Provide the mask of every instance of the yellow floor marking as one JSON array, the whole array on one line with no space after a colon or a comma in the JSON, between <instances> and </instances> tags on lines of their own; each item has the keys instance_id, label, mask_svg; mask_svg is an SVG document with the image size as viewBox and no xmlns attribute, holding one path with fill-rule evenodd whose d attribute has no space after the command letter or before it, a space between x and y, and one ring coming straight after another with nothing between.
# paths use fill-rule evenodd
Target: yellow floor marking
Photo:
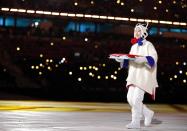
<instances>
[{"instance_id":1,"label":"yellow floor marking","mask_svg":"<svg viewBox=\"0 0 187 131\"><path fill-rule=\"evenodd\" d=\"M103 103L97 102L99 103L93 102L61 102L43 101L13 101L7 100L9 101L0 101L0 111L55 111L74 112L72 111L81 112L129 112L130 110L130 108L128 104L126 103ZM170 113L175 112L183 112L187 113L187 105L181 105L157 104L149 104L148 107L149 107L156 112L161 112L165 113L166 112Z\"/></svg>"}]
</instances>

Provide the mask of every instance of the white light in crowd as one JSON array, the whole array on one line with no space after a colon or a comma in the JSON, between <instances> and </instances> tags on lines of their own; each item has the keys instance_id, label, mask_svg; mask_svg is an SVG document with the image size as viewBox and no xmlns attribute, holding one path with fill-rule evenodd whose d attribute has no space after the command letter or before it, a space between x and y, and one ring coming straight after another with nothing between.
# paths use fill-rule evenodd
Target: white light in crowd
<instances>
[{"instance_id":1,"label":"white light in crowd","mask_svg":"<svg viewBox=\"0 0 187 131\"><path fill-rule=\"evenodd\" d=\"M69 71L69 75L72 75L73 74L72 71Z\"/></svg>"},{"instance_id":2,"label":"white light in crowd","mask_svg":"<svg viewBox=\"0 0 187 131\"><path fill-rule=\"evenodd\" d=\"M131 9L131 12L134 12L134 9Z\"/></svg>"},{"instance_id":3,"label":"white light in crowd","mask_svg":"<svg viewBox=\"0 0 187 131\"><path fill-rule=\"evenodd\" d=\"M79 4L76 2L73 4L76 6Z\"/></svg>"},{"instance_id":4,"label":"white light in crowd","mask_svg":"<svg viewBox=\"0 0 187 131\"><path fill-rule=\"evenodd\" d=\"M141 2L144 0L139 0Z\"/></svg>"},{"instance_id":5,"label":"white light in crowd","mask_svg":"<svg viewBox=\"0 0 187 131\"><path fill-rule=\"evenodd\" d=\"M92 78L93 77L96 75L92 74Z\"/></svg>"},{"instance_id":6,"label":"white light in crowd","mask_svg":"<svg viewBox=\"0 0 187 131\"><path fill-rule=\"evenodd\" d=\"M40 22L34 22L34 26L37 27L38 27L39 23Z\"/></svg>"},{"instance_id":7,"label":"white light in crowd","mask_svg":"<svg viewBox=\"0 0 187 131\"><path fill-rule=\"evenodd\" d=\"M109 16L106 18L113 20L115 18L113 16Z\"/></svg>"},{"instance_id":8,"label":"white light in crowd","mask_svg":"<svg viewBox=\"0 0 187 131\"><path fill-rule=\"evenodd\" d=\"M92 16L87 14L85 15L84 16L84 17L89 18L93 17Z\"/></svg>"},{"instance_id":9,"label":"white light in crowd","mask_svg":"<svg viewBox=\"0 0 187 131\"><path fill-rule=\"evenodd\" d=\"M184 78L183 83L186 83L186 79L185 80Z\"/></svg>"},{"instance_id":10,"label":"white light in crowd","mask_svg":"<svg viewBox=\"0 0 187 131\"><path fill-rule=\"evenodd\" d=\"M84 17L84 15L82 14L76 14L76 17Z\"/></svg>"},{"instance_id":11,"label":"white light in crowd","mask_svg":"<svg viewBox=\"0 0 187 131\"><path fill-rule=\"evenodd\" d=\"M71 17L75 17L75 14L69 14L68 12L68 16Z\"/></svg>"},{"instance_id":12,"label":"white light in crowd","mask_svg":"<svg viewBox=\"0 0 187 131\"><path fill-rule=\"evenodd\" d=\"M64 40L66 40L66 37L64 36L61 38Z\"/></svg>"},{"instance_id":13,"label":"white light in crowd","mask_svg":"<svg viewBox=\"0 0 187 131\"><path fill-rule=\"evenodd\" d=\"M46 62L49 62L49 59L46 59Z\"/></svg>"},{"instance_id":14,"label":"white light in crowd","mask_svg":"<svg viewBox=\"0 0 187 131\"><path fill-rule=\"evenodd\" d=\"M92 6L94 3L94 1L91 1Z\"/></svg>"},{"instance_id":15,"label":"white light in crowd","mask_svg":"<svg viewBox=\"0 0 187 131\"><path fill-rule=\"evenodd\" d=\"M53 61L51 58L50 60L51 64Z\"/></svg>"},{"instance_id":16,"label":"white light in crowd","mask_svg":"<svg viewBox=\"0 0 187 131\"><path fill-rule=\"evenodd\" d=\"M117 74L119 72L115 71L114 74Z\"/></svg>"},{"instance_id":17,"label":"white light in crowd","mask_svg":"<svg viewBox=\"0 0 187 131\"><path fill-rule=\"evenodd\" d=\"M86 43L88 40L88 38L83 39L85 40Z\"/></svg>"},{"instance_id":18,"label":"white light in crowd","mask_svg":"<svg viewBox=\"0 0 187 131\"><path fill-rule=\"evenodd\" d=\"M174 0L173 3L174 4L176 4L176 1Z\"/></svg>"},{"instance_id":19,"label":"white light in crowd","mask_svg":"<svg viewBox=\"0 0 187 131\"><path fill-rule=\"evenodd\" d=\"M180 23L178 22L173 22L173 25L180 25Z\"/></svg>"},{"instance_id":20,"label":"white light in crowd","mask_svg":"<svg viewBox=\"0 0 187 131\"><path fill-rule=\"evenodd\" d=\"M127 21L130 19L128 18L124 18L123 16L122 20Z\"/></svg>"},{"instance_id":21,"label":"white light in crowd","mask_svg":"<svg viewBox=\"0 0 187 131\"><path fill-rule=\"evenodd\" d=\"M107 16L99 16L100 19L107 19Z\"/></svg>"},{"instance_id":22,"label":"white light in crowd","mask_svg":"<svg viewBox=\"0 0 187 131\"><path fill-rule=\"evenodd\" d=\"M159 32L159 35L162 35L163 33L164 32Z\"/></svg>"},{"instance_id":23,"label":"white light in crowd","mask_svg":"<svg viewBox=\"0 0 187 131\"><path fill-rule=\"evenodd\" d=\"M2 11L9 11L9 8L1 8Z\"/></svg>"},{"instance_id":24,"label":"white light in crowd","mask_svg":"<svg viewBox=\"0 0 187 131\"><path fill-rule=\"evenodd\" d=\"M82 81L82 77L81 79L79 76L78 81Z\"/></svg>"},{"instance_id":25,"label":"white light in crowd","mask_svg":"<svg viewBox=\"0 0 187 131\"><path fill-rule=\"evenodd\" d=\"M98 79L101 79L101 76L97 76Z\"/></svg>"},{"instance_id":26,"label":"white light in crowd","mask_svg":"<svg viewBox=\"0 0 187 131\"><path fill-rule=\"evenodd\" d=\"M186 62L183 62L183 65L186 65Z\"/></svg>"},{"instance_id":27,"label":"white light in crowd","mask_svg":"<svg viewBox=\"0 0 187 131\"><path fill-rule=\"evenodd\" d=\"M130 18L130 21L136 21L138 20L134 18Z\"/></svg>"},{"instance_id":28,"label":"white light in crowd","mask_svg":"<svg viewBox=\"0 0 187 131\"><path fill-rule=\"evenodd\" d=\"M81 70L83 70L83 67L78 68Z\"/></svg>"},{"instance_id":29,"label":"white light in crowd","mask_svg":"<svg viewBox=\"0 0 187 131\"><path fill-rule=\"evenodd\" d=\"M117 78L115 75L113 79L116 80Z\"/></svg>"},{"instance_id":30,"label":"white light in crowd","mask_svg":"<svg viewBox=\"0 0 187 131\"><path fill-rule=\"evenodd\" d=\"M84 67L84 70L87 70L87 67Z\"/></svg>"},{"instance_id":31,"label":"white light in crowd","mask_svg":"<svg viewBox=\"0 0 187 131\"><path fill-rule=\"evenodd\" d=\"M79 57L80 56L80 52L76 52L75 51L74 56Z\"/></svg>"},{"instance_id":32,"label":"white light in crowd","mask_svg":"<svg viewBox=\"0 0 187 131\"><path fill-rule=\"evenodd\" d=\"M51 15L51 12L47 11L44 11L43 14L50 15Z\"/></svg>"},{"instance_id":33,"label":"white light in crowd","mask_svg":"<svg viewBox=\"0 0 187 131\"><path fill-rule=\"evenodd\" d=\"M67 16L69 14L67 13L60 13L61 16Z\"/></svg>"},{"instance_id":34,"label":"white light in crowd","mask_svg":"<svg viewBox=\"0 0 187 131\"><path fill-rule=\"evenodd\" d=\"M35 11L33 10L27 10L27 13L35 13Z\"/></svg>"},{"instance_id":35,"label":"white light in crowd","mask_svg":"<svg viewBox=\"0 0 187 131\"><path fill-rule=\"evenodd\" d=\"M42 72L40 70L39 75L42 75Z\"/></svg>"},{"instance_id":36,"label":"white light in crowd","mask_svg":"<svg viewBox=\"0 0 187 131\"><path fill-rule=\"evenodd\" d=\"M98 71L98 68L96 66L95 71Z\"/></svg>"},{"instance_id":37,"label":"white light in crowd","mask_svg":"<svg viewBox=\"0 0 187 131\"><path fill-rule=\"evenodd\" d=\"M24 9L18 9L18 12L26 12L26 10Z\"/></svg>"},{"instance_id":38,"label":"white light in crowd","mask_svg":"<svg viewBox=\"0 0 187 131\"><path fill-rule=\"evenodd\" d=\"M186 26L187 24L187 23L185 23L181 22L180 25L182 25Z\"/></svg>"},{"instance_id":39,"label":"white light in crowd","mask_svg":"<svg viewBox=\"0 0 187 131\"><path fill-rule=\"evenodd\" d=\"M20 51L20 47L17 47L16 50L19 51Z\"/></svg>"},{"instance_id":40,"label":"white light in crowd","mask_svg":"<svg viewBox=\"0 0 187 131\"><path fill-rule=\"evenodd\" d=\"M64 58L63 57L59 63L60 64L64 63L66 59Z\"/></svg>"},{"instance_id":41,"label":"white light in crowd","mask_svg":"<svg viewBox=\"0 0 187 131\"><path fill-rule=\"evenodd\" d=\"M157 7L156 6L152 9L157 10Z\"/></svg>"},{"instance_id":42,"label":"white light in crowd","mask_svg":"<svg viewBox=\"0 0 187 131\"><path fill-rule=\"evenodd\" d=\"M110 77L106 76L105 75L105 79L108 79Z\"/></svg>"},{"instance_id":43,"label":"white light in crowd","mask_svg":"<svg viewBox=\"0 0 187 131\"><path fill-rule=\"evenodd\" d=\"M179 73L182 74L182 70L180 70Z\"/></svg>"},{"instance_id":44,"label":"white light in crowd","mask_svg":"<svg viewBox=\"0 0 187 131\"><path fill-rule=\"evenodd\" d=\"M120 66L119 68L118 66L118 70L121 70Z\"/></svg>"},{"instance_id":45,"label":"white light in crowd","mask_svg":"<svg viewBox=\"0 0 187 131\"><path fill-rule=\"evenodd\" d=\"M92 18L99 18L99 15L92 15Z\"/></svg>"},{"instance_id":46,"label":"white light in crowd","mask_svg":"<svg viewBox=\"0 0 187 131\"><path fill-rule=\"evenodd\" d=\"M121 17L115 17L115 20L123 20L123 18Z\"/></svg>"},{"instance_id":47,"label":"white light in crowd","mask_svg":"<svg viewBox=\"0 0 187 131\"><path fill-rule=\"evenodd\" d=\"M89 66L89 69L92 69L92 66Z\"/></svg>"},{"instance_id":48,"label":"white light in crowd","mask_svg":"<svg viewBox=\"0 0 187 131\"><path fill-rule=\"evenodd\" d=\"M1 8L2 11L8 11L17 12L21 12L34 13L48 15L59 15L63 16L76 17L74 16L79 17L94 18L106 19L113 20L122 20L127 21L130 19L128 18L121 17L107 16L91 15L87 14L83 15L84 14L80 14L64 13L54 12L46 11L36 10L38 11L32 10L20 9L10 8L12 9L8 8ZM171 24L175 25L186 26L187 24L186 22L178 22L164 21L152 20L146 21L145 19L145 22L159 23L164 24ZM133 21L135 21L135 20L140 22L144 22L143 19L130 18ZM32 25L36 27L38 26L37 22L36 24L34 24ZM134 9L131 9L131 12L134 12ZM166 9L166 13L167 12L170 10ZM155 9L157 9L156 5L154 8ZM77 1L76 3L78 4Z\"/></svg>"},{"instance_id":49,"label":"white light in crowd","mask_svg":"<svg viewBox=\"0 0 187 131\"><path fill-rule=\"evenodd\" d=\"M49 44L52 46L55 44L52 42Z\"/></svg>"},{"instance_id":50,"label":"white light in crowd","mask_svg":"<svg viewBox=\"0 0 187 131\"><path fill-rule=\"evenodd\" d=\"M43 54L40 54L41 59L43 56Z\"/></svg>"},{"instance_id":51,"label":"white light in crowd","mask_svg":"<svg viewBox=\"0 0 187 131\"><path fill-rule=\"evenodd\" d=\"M44 11L40 11L38 10L37 9L36 14L44 14Z\"/></svg>"},{"instance_id":52,"label":"white light in crowd","mask_svg":"<svg viewBox=\"0 0 187 131\"><path fill-rule=\"evenodd\" d=\"M183 48L185 48L186 47L184 43L183 45L180 46Z\"/></svg>"},{"instance_id":53,"label":"white light in crowd","mask_svg":"<svg viewBox=\"0 0 187 131\"><path fill-rule=\"evenodd\" d=\"M92 76L94 74L91 72L89 72L89 76Z\"/></svg>"},{"instance_id":54,"label":"white light in crowd","mask_svg":"<svg viewBox=\"0 0 187 131\"><path fill-rule=\"evenodd\" d=\"M158 23L160 21L156 20L151 20L152 23Z\"/></svg>"},{"instance_id":55,"label":"white light in crowd","mask_svg":"<svg viewBox=\"0 0 187 131\"><path fill-rule=\"evenodd\" d=\"M159 23L164 24L172 24L172 22L170 21L159 21Z\"/></svg>"},{"instance_id":56,"label":"white light in crowd","mask_svg":"<svg viewBox=\"0 0 187 131\"><path fill-rule=\"evenodd\" d=\"M107 65L105 64L101 65L104 67Z\"/></svg>"},{"instance_id":57,"label":"white light in crowd","mask_svg":"<svg viewBox=\"0 0 187 131\"><path fill-rule=\"evenodd\" d=\"M159 0L159 4L162 4L162 2L163 1Z\"/></svg>"},{"instance_id":58,"label":"white light in crowd","mask_svg":"<svg viewBox=\"0 0 187 131\"><path fill-rule=\"evenodd\" d=\"M18 9L11 8L10 11L15 12L19 11L18 10Z\"/></svg>"},{"instance_id":59,"label":"white light in crowd","mask_svg":"<svg viewBox=\"0 0 187 131\"><path fill-rule=\"evenodd\" d=\"M174 80L172 79L174 78L170 78L170 81Z\"/></svg>"},{"instance_id":60,"label":"white light in crowd","mask_svg":"<svg viewBox=\"0 0 187 131\"><path fill-rule=\"evenodd\" d=\"M98 47L97 43L95 46L94 44L94 48L97 49Z\"/></svg>"},{"instance_id":61,"label":"white light in crowd","mask_svg":"<svg viewBox=\"0 0 187 131\"><path fill-rule=\"evenodd\" d=\"M120 2L120 0L117 0L116 3L119 4Z\"/></svg>"},{"instance_id":62,"label":"white light in crowd","mask_svg":"<svg viewBox=\"0 0 187 131\"><path fill-rule=\"evenodd\" d=\"M39 69L39 66L36 66L36 69Z\"/></svg>"},{"instance_id":63,"label":"white light in crowd","mask_svg":"<svg viewBox=\"0 0 187 131\"><path fill-rule=\"evenodd\" d=\"M55 67L59 67L59 65L57 64L55 64Z\"/></svg>"},{"instance_id":64,"label":"white light in crowd","mask_svg":"<svg viewBox=\"0 0 187 131\"><path fill-rule=\"evenodd\" d=\"M59 12L52 12L52 15L56 15L56 16L60 14Z\"/></svg>"},{"instance_id":65,"label":"white light in crowd","mask_svg":"<svg viewBox=\"0 0 187 131\"><path fill-rule=\"evenodd\" d=\"M174 78L177 78L177 75L174 75Z\"/></svg>"},{"instance_id":66,"label":"white light in crowd","mask_svg":"<svg viewBox=\"0 0 187 131\"><path fill-rule=\"evenodd\" d=\"M179 65L179 62L177 60L176 65Z\"/></svg>"},{"instance_id":67,"label":"white light in crowd","mask_svg":"<svg viewBox=\"0 0 187 131\"><path fill-rule=\"evenodd\" d=\"M122 7L124 4L124 2L121 2Z\"/></svg>"},{"instance_id":68,"label":"white light in crowd","mask_svg":"<svg viewBox=\"0 0 187 131\"><path fill-rule=\"evenodd\" d=\"M114 75L111 75L111 78L114 78Z\"/></svg>"},{"instance_id":69,"label":"white light in crowd","mask_svg":"<svg viewBox=\"0 0 187 131\"><path fill-rule=\"evenodd\" d=\"M42 65L44 64L40 63L40 67L44 66Z\"/></svg>"},{"instance_id":70,"label":"white light in crowd","mask_svg":"<svg viewBox=\"0 0 187 131\"><path fill-rule=\"evenodd\" d=\"M4 67L3 71L6 72L7 71Z\"/></svg>"},{"instance_id":71,"label":"white light in crowd","mask_svg":"<svg viewBox=\"0 0 187 131\"><path fill-rule=\"evenodd\" d=\"M140 22L144 22L144 19L139 19L136 21Z\"/></svg>"},{"instance_id":72,"label":"white light in crowd","mask_svg":"<svg viewBox=\"0 0 187 131\"><path fill-rule=\"evenodd\" d=\"M151 20L149 19L145 19L145 22L151 22Z\"/></svg>"},{"instance_id":73,"label":"white light in crowd","mask_svg":"<svg viewBox=\"0 0 187 131\"><path fill-rule=\"evenodd\" d=\"M49 66L46 68L49 70L51 70L51 67Z\"/></svg>"},{"instance_id":74,"label":"white light in crowd","mask_svg":"<svg viewBox=\"0 0 187 131\"><path fill-rule=\"evenodd\" d=\"M31 69L34 69L34 66L32 64Z\"/></svg>"}]
</instances>

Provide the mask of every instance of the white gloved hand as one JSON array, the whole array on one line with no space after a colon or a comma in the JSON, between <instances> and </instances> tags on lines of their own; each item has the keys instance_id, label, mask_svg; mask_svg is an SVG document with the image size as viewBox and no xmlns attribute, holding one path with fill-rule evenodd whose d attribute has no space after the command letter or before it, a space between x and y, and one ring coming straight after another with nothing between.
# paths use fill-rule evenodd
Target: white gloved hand
<instances>
[{"instance_id":1,"label":"white gloved hand","mask_svg":"<svg viewBox=\"0 0 187 131\"><path fill-rule=\"evenodd\" d=\"M147 61L146 57L136 57L134 61L134 62L138 64L147 63Z\"/></svg>"},{"instance_id":2,"label":"white gloved hand","mask_svg":"<svg viewBox=\"0 0 187 131\"><path fill-rule=\"evenodd\" d=\"M116 58L115 59L116 61L121 63L122 61L123 63L124 59Z\"/></svg>"}]
</instances>

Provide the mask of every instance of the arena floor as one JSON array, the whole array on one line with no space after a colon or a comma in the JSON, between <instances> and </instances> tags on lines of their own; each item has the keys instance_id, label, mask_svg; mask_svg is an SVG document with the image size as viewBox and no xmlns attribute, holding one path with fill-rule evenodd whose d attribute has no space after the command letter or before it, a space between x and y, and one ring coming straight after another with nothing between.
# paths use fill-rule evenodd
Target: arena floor
<instances>
[{"instance_id":1,"label":"arena floor","mask_svg":"<svg viewBox=\"0 0 187 131\"><path fill-rule=\"evenodd\" d=\"M0 131L124 131L128 130L132 131L136 130L149 131L162 131L160 130L169 131L187 131L187 105L179 105L153 104L147 106L155 111L155 116L150 127L143 127L143 121L141 121L142 126L141 129L126 129L125 125L129 123L131 119L129 106L125 103L105 103L71 102L63 102L41 101L15 101L0 101Z\"/></svg>"}]
</instances>

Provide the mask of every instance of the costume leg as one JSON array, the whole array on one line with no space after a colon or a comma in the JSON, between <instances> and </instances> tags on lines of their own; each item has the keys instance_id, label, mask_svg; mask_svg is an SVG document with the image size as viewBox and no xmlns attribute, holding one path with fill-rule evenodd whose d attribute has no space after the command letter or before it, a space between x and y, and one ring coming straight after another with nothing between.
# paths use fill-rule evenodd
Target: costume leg
<instances>
[{"instance_id":1,"label":"costume leg","mask_svg":"<svg viewBox=\"0 0 187 131\"><path fill-rule=\"evenodd\" d=\"M125 127L129 128L140 128L140 121L142 113L142 109L143 105L142 101L143 101L145 91L144 91L141 89L137 87L134 87L132 99L131 98L132 104L131 102L132 106L132 110L131 108L132 114L132 122Z\"/></svg>"},{"instance_id":2,"label":"costume leg","mask_svg":"<svg viewBox=\"0 0 187 131\"><path fill-rule=\"evenodd\" d=\"M127 96L127 100L130 106L132 107L132 100L134 92L134 88L135 90L134 86L129 86Z\"/></svg>"},{"instance_id":3,"label":"costume leg","mask_svg":"<svg viewBox=\"0 0 187 131\"><path fill-rule=\"evenodd\" d=\"M145 118L144 124L145 126L149 126L151 123L152 119L154 115L154 112L151 110L145 105L143 105L143 114Z\"/></svg>"}]
</instances>

